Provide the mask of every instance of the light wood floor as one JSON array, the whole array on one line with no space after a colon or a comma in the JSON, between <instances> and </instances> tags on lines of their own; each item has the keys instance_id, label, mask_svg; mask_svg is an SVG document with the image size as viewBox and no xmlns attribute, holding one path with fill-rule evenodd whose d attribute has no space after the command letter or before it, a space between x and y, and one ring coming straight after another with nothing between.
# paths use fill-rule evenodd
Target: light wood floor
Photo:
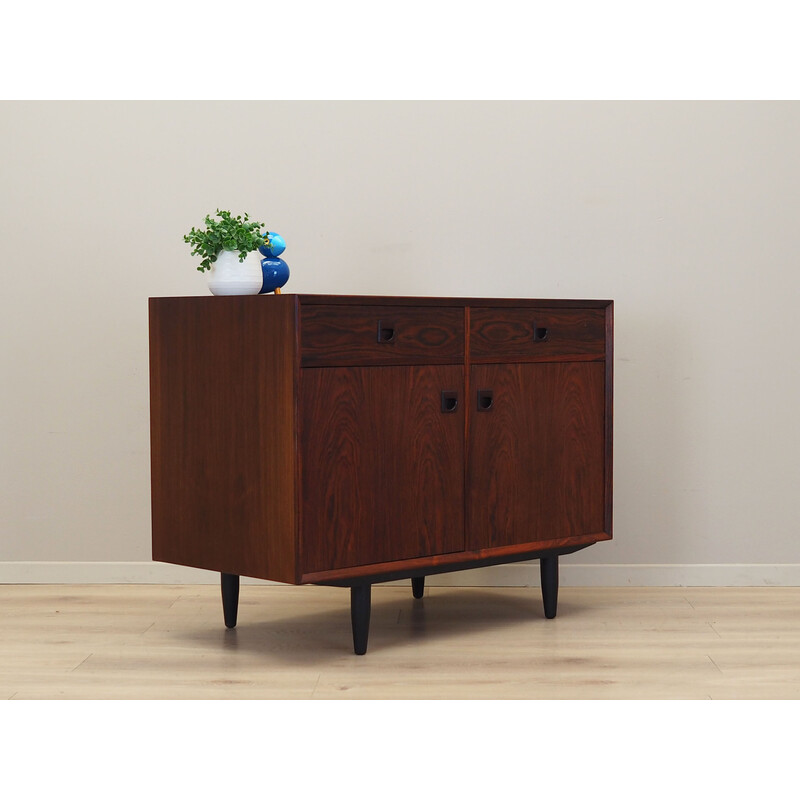
<instances>
[{"instance_id":1,"label":"light wood floor","mask_svg":"<svg viewBox=\"0 0 800 800\"><path fill-rule=\"evenodd\" d=\"M224 629L218 586L64 585L0 585L0 698L195 699L433 698L474 699L800 699L800 588L561 588L557 619L544 619L539 588L484 588L428 587L422 600L414 601L409 587L374 586L369 649L363 658L352 655L348 589L242 585L237 629Z\"/></svg>"}]
</instances>

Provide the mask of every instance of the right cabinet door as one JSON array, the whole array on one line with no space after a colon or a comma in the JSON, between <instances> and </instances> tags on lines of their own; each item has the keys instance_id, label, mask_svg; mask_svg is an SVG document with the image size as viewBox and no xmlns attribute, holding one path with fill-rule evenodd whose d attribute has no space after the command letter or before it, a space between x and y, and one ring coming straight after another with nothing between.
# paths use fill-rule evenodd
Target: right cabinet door
<instances>
[{"instance_id":1,"label":"right cabinet door","mask_svg":"<svg viewBox=\"0 0 800 800\"><path fill-rule=\"evenodd\" d=\"M471 366L467 478L467 543L469 549L500 547L599 533L604 530L604 463L605 365L601 360L545 363L488 364Z\"/></svg>"}]
</instances>

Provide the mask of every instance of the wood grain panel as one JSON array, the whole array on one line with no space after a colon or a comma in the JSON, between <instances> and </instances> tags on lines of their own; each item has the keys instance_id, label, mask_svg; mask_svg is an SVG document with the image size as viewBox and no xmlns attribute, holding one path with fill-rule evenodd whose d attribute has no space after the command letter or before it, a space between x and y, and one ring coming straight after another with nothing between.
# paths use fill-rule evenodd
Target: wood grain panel
<instances>
[{"instance_id":1,"label":"wood grain panel","mask_svg":"<svg viewBox=\"0 0 800 800\"><path fill-rule=\"evenodd\" d=\"M468 306L506 309L511 308L530 308L534 307L562 309L571 308L606 308L611 301L607 300L577 299L487 298L455 297L354 295L310 294L298 294L297 298L302 306L321 305L346 305L366 308L378 305L398 307L463 307Z\"/></svg>"},{"instance_id":2,"label":"wood grain panel","mask_svg":"<svg viewBox=\"0 0 800 800\"><path fill-rule=\"evenodd\" d=\"M463 366L425 366L421 367L351 367L301 370L302 524L302 571L308 573L450 552L464 549L464 443ZM458 391L460 404L454 413L441 413L441 391Z\"/></svg>"},{"instance_id":3,"label":"wood grain panel","mask_svg":"<svg viewBox=\"0 0 800 800\"><path fill-rule=\"evenodd\" d=\"M605 351L605 309L582 308L578 309L533 308L504 309L492 308L475 308L471 310L470 345L471 360L475 363L492 363L508 361L544 361L555 360L559 357L591 357L603 359ZM542 340L537 340L537 331L546 337Z\"/></svg>"},{"instance_id":4,"label":"wood grain panel","mask_svg":"<svg viewBox=\"0 0 800 800\"><path fill-rule=\"evenodd\" d=\"M462 363L464 354L464 326L462 309L433 307L417 308L386 306L301 306L300 330L302 366L319 366L384 365L426 363ZM378 332L379 323L384 331L393 331L392 341L379 341Z\"/></svg>"},{"instance_id":5,"label":"wood grain panel","mask_svg":"<svg viewBox=\"0 0 800 800\"><path fill-rule=\"evenodd\" d=\"M469 531L466 536L469 550L601 533L604 525L605 385L605 365L599 361L566 363L486 365L472 367L470 381L473 396L480 389L493 390L493 409L484 413L470 408L470 430L467 486Z\"/></svg>"},{"instance_id":6,"label":"wood grain panel","mask_svg":"<svg viewBox=\"0 0 800 800\"><path fill-rule=\"evenodd\" d=\"M154 560L286 582L296 582L295 427L294 373L296 365L295 298L280 296L157 298L150 299L150 355L152 502L152 539Z\"/></svg>"}]
</instances>

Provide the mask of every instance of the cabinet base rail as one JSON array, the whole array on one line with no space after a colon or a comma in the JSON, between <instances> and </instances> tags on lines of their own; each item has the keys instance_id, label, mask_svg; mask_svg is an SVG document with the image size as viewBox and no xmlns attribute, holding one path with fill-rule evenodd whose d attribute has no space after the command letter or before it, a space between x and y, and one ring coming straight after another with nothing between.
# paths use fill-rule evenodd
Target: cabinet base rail
<instances>
[{"instance_id":1,"label":"cabinet base rail","mask_svg":"<svg viewBox=\"0 0 800 800\"><path fill-rule=\"evenodd\" d=\"M454 569L434 569L426 571L418 570L415 574L402 576L395 574L389 577L383 575L355 581L337 581L327 585L350 587L351 609L351 621L354 651L356 655L365 655L367 648L371 607L371 586L375 583L411 577L412 592L414 599L421 599L424 593L425 575L456 570ZM548 619L556 618L559 581L558 560L560 555L580 549L580 547L574 547L567 550L549 551L533 557L529 553L523 560L539 559L544 616ZM238 575L221 572L221 586L224 621L227 628L236 627L240 579Z\"/></svg>"}]
</instances>

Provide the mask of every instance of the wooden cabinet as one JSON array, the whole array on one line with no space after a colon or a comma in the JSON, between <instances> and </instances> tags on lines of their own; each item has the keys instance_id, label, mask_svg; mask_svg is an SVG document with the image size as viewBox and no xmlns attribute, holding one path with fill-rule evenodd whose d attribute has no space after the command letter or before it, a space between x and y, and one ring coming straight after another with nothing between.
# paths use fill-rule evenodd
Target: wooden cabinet
<instances>
[{"instance_id":1,"label":"wooden cabinet","mask_svg":"<svg viewBox=\"0 0 800 800\"><path fill-rule=\"evenodd\" d=\"M153 559L220 571L226 624L235 625L239 575L289 582L350 586L355 652L366 651L372 583L411 577L416 598L422 595L425 575L513 561L540 558L546 617L556 615L558 556L611 537L612 301L460 299L284 295L277 296L152 298L150 304Z\"/></svg>"}]
</instances>

